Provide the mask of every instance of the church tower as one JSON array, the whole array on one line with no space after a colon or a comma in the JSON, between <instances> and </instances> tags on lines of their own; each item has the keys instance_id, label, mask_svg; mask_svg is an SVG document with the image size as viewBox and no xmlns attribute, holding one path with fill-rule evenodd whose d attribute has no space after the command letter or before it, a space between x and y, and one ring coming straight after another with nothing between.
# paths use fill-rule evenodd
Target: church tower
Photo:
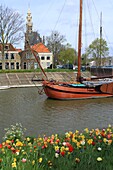
<instances>
[{"instance_id":1,"label":"church tower","mask_svg":"<svg viewBox=\"0 0 113 170\"><path fill-rule=\"evenodd\" d=\"M32 46L35 44L40 43L38 42L42 42L42 40L39 33L38 32L34 32L33 29L32 16L30 10L30 8L27 13L26 21L27 19L26 24L26 29L25 38L25 42L24 49L27 49L28 47L28 43L29 41L29 45Z\"/></svg>"},{"instance_id":2,"label":"church tower","mask_svg":"<svg viewBox=\"0 0 113 170\"><path fill-rule=\"evenodd\" d=\"M31 13L29 8L27 15L26 20L27 18L26 29L27 34L28 33L32 33L32 28L33 26Z\"/></svg>"}]
</instances>

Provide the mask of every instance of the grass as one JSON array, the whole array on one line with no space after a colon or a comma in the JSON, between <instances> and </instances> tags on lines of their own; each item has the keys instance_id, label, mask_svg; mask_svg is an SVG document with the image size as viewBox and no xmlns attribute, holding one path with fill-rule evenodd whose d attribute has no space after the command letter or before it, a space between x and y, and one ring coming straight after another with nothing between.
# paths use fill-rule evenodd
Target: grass
<instances>
[{"instance_id":1,"label":"grass","mask_svg":"<svg viewBox=\"0 0 113 170\"><path fill-rule=\"evenodd\" d=\"M28 70L24 70L20 69L22 70L0 70L0 73L17 73L30 72L41 72L41 69L39 69L33 70L35 69ZM73 72L76 70L68 69L44 69L45 72Z\"/></svg>"},{"instance_id":2,"label":"grass","mask_svg":"<svg viewBox=\"0 0 113 170\"><path fill-rule=\"evenodd\" d=\"M0 145L0 170L13 170L11 169L19 170L50 170L48 169L55 170L109 170L113 170L113 128L110 124L106 129L94 129L90 130L87 128L80 132L76 130L74 133L70 131L62 135L54 134L50 136L40 136L36 138L32 137L24 137L22 127L22 126L18 124L15 126L11 125L11 128L6 129L6 133L3 141Z\"/></svg>"}]
</instances>

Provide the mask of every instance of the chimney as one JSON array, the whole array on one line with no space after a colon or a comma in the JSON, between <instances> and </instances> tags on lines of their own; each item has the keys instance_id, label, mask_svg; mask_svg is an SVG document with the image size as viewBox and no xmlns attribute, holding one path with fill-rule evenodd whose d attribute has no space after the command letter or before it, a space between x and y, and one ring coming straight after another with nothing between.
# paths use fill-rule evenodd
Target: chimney
<instances>
[{"instance_id":1,"label":"chimney","mask_svg":"<svg viewBox=\"0 0 113 170\"><path fill-rule=\"evenodd\" d=\"M45 46L45 36L43 36L43 43Z\"/></svg>"}]
</instances>

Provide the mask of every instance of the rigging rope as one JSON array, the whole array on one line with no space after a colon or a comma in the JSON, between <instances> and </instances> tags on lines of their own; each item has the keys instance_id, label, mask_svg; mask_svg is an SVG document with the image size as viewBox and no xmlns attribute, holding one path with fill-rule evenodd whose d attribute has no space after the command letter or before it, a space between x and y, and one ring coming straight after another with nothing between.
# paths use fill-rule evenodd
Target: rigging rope
<instances>
[{"instance_id":1,"label":"rigging rope","mask_svg":"<svg viewBox=\"0 0 113 170\"><path fill-rule=\"evenodd\" d=\"M85 41L85 65L87 65L87 57L86 53L87 43L87 28L86 15L86 3L85 2L87 1L85 1L83 7L84 5L84 16L85 20L84 18L85 31L85 38L86 36Z\"/></svg>"},{"instance_id":2,"label":"rigging rope","mask_svg":"<svg viewBox=\"0 0 113 170\"><path fill-rule=\"evenodd\" d=\"M110 45L110 42L105 30L103 26L104 33L107 40ZM94 0L91 1L93 2L97 15L99 19L100 17L96 8L96 6L94 2ZM113 5L112 1L109 2ZM113 49L113 48L112 47L112 49Z\"/></svg>"},{"instance_id":3,"label":"rigging rope","mask_svg":"<svg viewBox=\"0 0 113 170\"><path fill-rule=\"evenodd\" d=\"M50 0L52 1L48 1L50 2L48 6L48 9L46 5L46 8L47 10L45 11L43 11L43 16L42 13L41 13L40 17L41 15L40 20L38 24L40 27L41 23L46 22L42 20L44 19L45 21L45 15L47 17L48 14L51 10L52 9L55 2L55 0ZM53 4L53 2L54 2L54 3Z\"/></svg>"},{"instance_id":4,"label":"rigging rope","mask_svg":"<svg viewBox=\"0 0 113 170\"><path fill-rule=\"evenodd\" d=\"M43 87L39 87L34 83L36 82L32 80L32 81L37 89L38 89L38 93L41 95L44 94L44 90Z\"/></svg>"},{"instance_id":5,"label":"rigging rope","mask_svg":"<svg viewBox=\"0 0 113 170\"><path fill-rule=\"evenodd\" d=\"M93 30L94 37L95 37L95 33L92 20L91 13L90 11L91 7L90 8L89 4L87 0L87 4L89 15L90 19L92 28Z\"/></svg>"},{"instance_id":6,"label":"rigging rope","mask_svg":"<svg viewBox=\"0 0 113 170\"><path fill-rule=\"evenodd\" d=\"M110 4L110 7L111 5L113 9L113 1L111 0L109 0ZM112 50L113 53L113 47L112 46L110 47ZM110 42L109 44L111 44ZM113 45L113 42L112 43Z\"/></svg>"},{"instance_id":7,"label":"rigging rope","mask_svg":"<svg viewBox=\"0 0 113 170\"><path fill-rule=\"evenodd\" d=\"M110 7L112 5L113 8L113 1L112 0L108 0L110 1Z\"/></svg>"},{"instance_id":8,"label":"rigging rope","mask_svg":"<svg viewBox=\"0 0 113 170\"><path fill-rule=\"evenodd\" d=\"M56 27L59 21L64 8L67 0L65 0L62 8L61 9L60 13L57 20L53 30L55 30Z\"/></svg>"}]
</instances>

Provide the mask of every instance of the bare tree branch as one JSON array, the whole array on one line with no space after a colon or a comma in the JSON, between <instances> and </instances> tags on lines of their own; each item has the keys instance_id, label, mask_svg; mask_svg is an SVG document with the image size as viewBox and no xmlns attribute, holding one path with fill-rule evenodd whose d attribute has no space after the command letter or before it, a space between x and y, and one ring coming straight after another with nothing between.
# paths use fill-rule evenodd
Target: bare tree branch
<instances>
[{"instance_id":1,"label":"bare tree branch","mask_svg":"<svg viewBox=\"0 0 113 170\"><path fill-rule=\"evenodd\" d=\"M22 17L18 12L8 8L9 7L5 7L1 5L0 6L0 40L2 44L6 43L5 44L9 43L13 44L18 43L18 41L22 39L24 35L24 29L23 31L24 25L24 21Z\"/></svg>"},{"instance_id":2,"label":"bare tree branch","mask_svg":"<svg viewBox=\"0 0 113 170\"><path fill-rule=\"evenodd\" d=\"M63 35L59 35L61 34L57 31L52 31L51 35L47 37L46 36L47 46L49 48L52 53L53 51L53 57L54 55L53 60L53 66L55 69L55 66L58 62L58 55L60 51L63 46L63 44L66 40L65 36Z\"/></svg>"}]
</instances>

